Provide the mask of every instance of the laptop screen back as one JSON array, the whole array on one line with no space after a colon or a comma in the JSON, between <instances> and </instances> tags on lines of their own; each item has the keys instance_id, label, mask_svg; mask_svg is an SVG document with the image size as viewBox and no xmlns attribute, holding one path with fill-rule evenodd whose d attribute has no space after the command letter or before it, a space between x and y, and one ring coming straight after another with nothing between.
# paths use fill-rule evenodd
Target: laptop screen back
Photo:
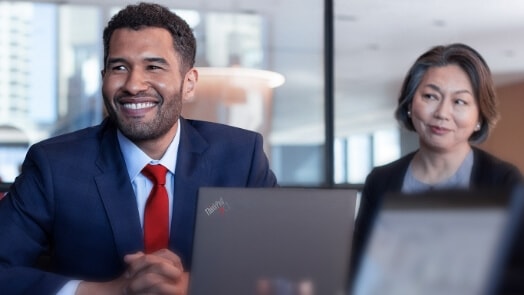
<instances>
[{"instance_id":1,"label":"laptop screen back","mask_svg":"<svg viewBox=\"0 0 524 295\"><path fill-rule=\"evenodd\" d=\"M308 295L341 294L347 287L347 271L354 220L356 191L339 189L243 188L202 188L199 193L198 207L190 283L190 295L229 295L233 294L276 295Z\"/></svg>"},{"instance_id":2,"label":"laptop screen back","mask_svg":"<svg viewBox=\"0 0 524 295\"><path fill-rule=\"evenodd\" d=\"M518 213L523 205L514 203L514 199L507 193L497 192L450 191L442 192L436 191L418 195L394 195L386 197L382 209L378 215L354 285L354 295L387 294L391 295L428 294L468 295L493 294L513 235Z\"/></svg>"}]
</instances>

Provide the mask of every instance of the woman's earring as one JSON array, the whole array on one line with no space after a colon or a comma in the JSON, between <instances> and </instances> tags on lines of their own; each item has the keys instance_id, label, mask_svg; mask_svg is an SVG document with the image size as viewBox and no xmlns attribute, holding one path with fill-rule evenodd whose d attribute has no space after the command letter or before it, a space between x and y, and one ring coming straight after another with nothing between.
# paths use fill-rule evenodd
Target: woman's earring
<instances>
[{"instance_id":1,"label":"woman's earring","mask_svg":"<svg viewBox=\"0 0 524 295\"><path fill-rule=\"evenodd\" d=\"M475 127L475 131L479 131L481 129L481 125L482 124L478 123L477 124Z\"/></svg>"},{"instance_id":2,"label":"woman's earring","mask_svg":"<svg viewBox=\"0 0 524 295\"><path fill-rule=\"evenodd\" d=\"M407 115L410 119L411 117L411 111L408 110L407 113Z\"/></svg>"}]
</instances>

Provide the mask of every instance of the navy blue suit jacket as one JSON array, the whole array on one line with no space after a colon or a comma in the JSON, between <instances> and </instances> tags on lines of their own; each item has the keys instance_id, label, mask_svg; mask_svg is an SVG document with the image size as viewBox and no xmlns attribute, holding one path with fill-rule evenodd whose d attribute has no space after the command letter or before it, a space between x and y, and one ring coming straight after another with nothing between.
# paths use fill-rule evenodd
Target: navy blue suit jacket
<instances>
[{"instance_id":1,"label":"navy blue suit jacket","mask_svg":"<svg viewBox=\"0 0 524 295\"><path fill-rule=\"evenodd\" d=\"M15 181L9 193L0 203L0 294L53 294L72 278L87 280L109 280L120 276L125 268L123 261L124 255L144 250L143 237L134 193L117 139L115 125L109 120L105 120L102 124L35 144L29 149L20 175ZM173 213L169 248L180 256L186 269L190 266L192 247L197 192L200 187L209 186L250 187L267 187L278 186L263 149L262 138L260 134L232 127L206 122L181 119L181 135L175 176ZM50 271L43 271L34 267L38 256L50 250L51 262Z\"/></svg>"}]
</instances>

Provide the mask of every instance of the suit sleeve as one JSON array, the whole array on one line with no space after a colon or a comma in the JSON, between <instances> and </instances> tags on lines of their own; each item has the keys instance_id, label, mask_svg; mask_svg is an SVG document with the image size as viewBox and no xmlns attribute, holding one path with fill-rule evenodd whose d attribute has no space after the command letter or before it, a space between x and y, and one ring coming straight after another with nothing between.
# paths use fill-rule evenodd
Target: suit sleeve
<instances>
[{"instance_id":1,"label":"suit sleeve","mask_svg":"<svg viewBox=\"0 0 524 295\"><path fill-rule=\"evenodd\" d=\"M37 147L32 147L29 151L23 165L22 172L17 178L5 198L0 202L0 289L2 294L54 294L67 282L67 278L38 269L37 264L39 256L48 249L49 237L52 224L52 213L53 207L50 174L50 166L46 164L45 153Z\"/></svg>"},{"instance_id":2,"label":"suit sleeve","mask_svg":"<svg viewBox=\"0 0 524 295\"><path fill-rule=\"evenodd\" d=\"M278 186L276 178L274 174L270 168L268 159L264 151L263 146L263 139L260 134L256 134L253 149L250 172L249 171L248 186L251 187L274 187Z\"/></svg>"}]
</instances>

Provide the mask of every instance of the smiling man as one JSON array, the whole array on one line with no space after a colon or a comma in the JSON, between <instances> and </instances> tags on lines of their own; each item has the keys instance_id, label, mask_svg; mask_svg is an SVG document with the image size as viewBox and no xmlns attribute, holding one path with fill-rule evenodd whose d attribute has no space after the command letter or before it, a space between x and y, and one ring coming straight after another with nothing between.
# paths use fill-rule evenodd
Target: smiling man
<instances>
[{"instance_id":1,"label":"smiling man","mask_svg":"<svg viewBox=\"0 0 524 295\"><path fill-rule=\"evenodd\" d=\"M0 291L7 294L186 294L190 270L197 191L203 186L254 187L277 187L277 181L269 166L260 134L224 125L184 119L180 116L183 101L192 97L197 86L198 72L194 67L196 47L195 39L188 24L165 7L153 4L128 5L111 19L104 31L104 62L102 91L108 116L100 125L46 140L33 145L28 152L21 173L0 205ZM43 253L51 260L45 271L35 266Z\"/></svg>"}]
</instances>

